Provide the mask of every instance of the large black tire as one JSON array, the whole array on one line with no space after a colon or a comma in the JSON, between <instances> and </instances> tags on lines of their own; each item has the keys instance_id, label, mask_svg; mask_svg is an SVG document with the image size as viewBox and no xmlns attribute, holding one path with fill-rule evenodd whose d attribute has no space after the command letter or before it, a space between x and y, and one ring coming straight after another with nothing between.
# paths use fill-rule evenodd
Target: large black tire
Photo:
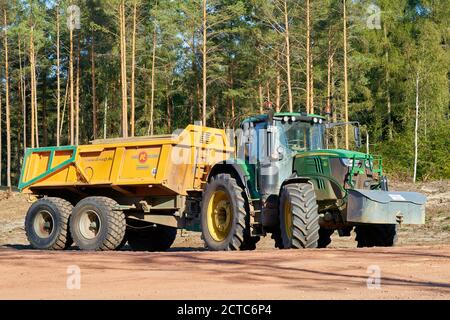
<instances>
[{"instance_id":1,"label":"large black tire","mask_svg":"<svg viewBox=\"0 0 450 320\"><path fill-rule=\"evenodd\" d=\"M244 190L238 184L235 178L228 174L217 174L207 185L203 196L201 218L202 237L208 249L214 251L239 250L255 250L259 237L250 237L249 214L249 207Z\"/></svg>"},{"instance_id":2,"label":"large black tire","mask_svg":"<svg viewBox=\"0 0 450 320\"><path fill-rule=\"evenodd\" d=\"M368 224L366 225L358 225L355 227L356 239L358 248L369 247L390 247L394 246L397 241L397 225L391 224Z\"/></svg>"},{"instance_id":3,"label":"large black tire","mask_svg":"<svg viewBox=\"0 0 450 320\"><path fill-rule=\"evenodd\" d=\"M133 251L141 251L158 252L167 251L171 247L174 242L176 238L177 232L177 228L167 226L159 225L142 228L128 228L126 235L128 242Z\"/></svg>"},{"instance_id":4,"label":"large black tire","mask_svg":"<svg viewBox=\"0 0 450 320\"><path fill-rule=\"evenodd\" d=\"M25 229L27 238L33 248L43 250L63 250L69 248L73 242L69 229L69 220L73 207L68 201L60 198L46 197L35 202L28 210L25 221Z\"/></svg>"},{"instance_id":5,"label":"large black tire","mask_svg":"<svg viewBox=\"0 0 450 320\"><path fill-rule=\"evenodd\" d=\"M320 228L319 221L318 207L315 192L313 186L308 183L295 183L284 186L282 190L280 199L279 230L272 234L275 239L276 247L283 249L318 248L319 232Z\"/></svg>"},{"instance_id":6,"label":"large black tire","mask_svg":"<svg viewBox=\"0 0 450 320\"><path fill-rule=\"evenodd\" d=\"M75 243L80 249L85 250L105 251L116 250L123 242L125 236L126 224L124 212L115 210L118 204L115 200L105 197L89 197L82 200L75 206L70 222L70 230Z\"/></svg>"}]
</instances>

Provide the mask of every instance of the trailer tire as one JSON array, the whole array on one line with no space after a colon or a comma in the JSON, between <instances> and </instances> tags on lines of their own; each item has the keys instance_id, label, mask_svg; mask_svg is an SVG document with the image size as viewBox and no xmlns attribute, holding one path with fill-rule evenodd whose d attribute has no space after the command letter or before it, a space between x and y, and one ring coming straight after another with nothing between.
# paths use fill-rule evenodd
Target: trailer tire
<instances>
[{"instance_id":1,"label":"trailer tire","mask_svg":"<svg viewBox=\"0 0 450 320\"><path fill-rule=\"evenodd\" d=\"M105 197L89 197L82 200L75 206L70 222L70 228L74 241L79 248L83 250L98 251L103 251L116 250L123 242L125 236L126 224L124 212L116 210L118 203L113 199Z\"/></svg>"},{"instance_id":2,"label":"trailer tire","mask_svg":"<svg viewBox=\"0 0 450 320\"><path fill-rule=\"evenodd\" d=\"M273 234L279 238L275 240L277 246L282 249L318 248L319 232L320 231L318 208L315 192L313 186L308 183L292 183L284 186L281 193L280 202L280 208L279 223L280 232Z\"/></svg>"},{"instance_id":3,"label":"trailer tire","mask_svg":"<svg viewBox=\"0 0 450 320\"><path fill-rule=\"evenodd\" d=\"M69 220L73 207L69 202L60 198L46 197L35 202L28 210L25 220L25 228L27 239L33 248L41 250L61 250L68 249L73 242L69 229Z\"/></svg>"},{"instance_id":4,"label":"trailer tire","mask_svg":"<svg viewBox=\"0 0 450 320\"><path fill-rule=\"evenodd\" d=\"M393 224L368 224L366 225L356 225L355 229L357 245L358 248L369 247L391 247L396 245L397 239L397 225Z\"/></svg>"},{"instance_id":5,"label":"trailer tire","mask_svg":"<svg viewBox=\"0 0 450 320\"><path fill-rule=\"evenodd\" d=\"M177 232L177 228L166 226L160 225L156 225L141 229L135 229L131 228L127 229L126 235L128 240L129 245L133 251L137 251L160 252L167 251L171 247L174 242L176 238Z\"/></svg>"},{"instance_id":6,"label":"trailer tire","mask_svg":"<svg viewBox=\"0 0 450 320\"><path fill-rule=\"evenodd\" d=\"M247 203L244 190L238 185L237 180L229 174L219 174L211 178L205 189L202 203L201 220L202 235L206 246L209 250L214 251L243 250L253 250L256 246L256 242L260 239L253 239L249 236L248 219L248 203Z\"/></svg>"}]
</instances>

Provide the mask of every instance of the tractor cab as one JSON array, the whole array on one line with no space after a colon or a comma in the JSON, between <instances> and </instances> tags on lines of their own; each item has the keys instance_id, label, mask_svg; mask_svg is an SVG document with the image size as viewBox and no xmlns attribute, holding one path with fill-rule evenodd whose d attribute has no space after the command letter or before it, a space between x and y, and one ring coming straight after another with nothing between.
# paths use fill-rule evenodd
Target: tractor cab
<instances>
[{"instance_id":1,"label":"tractor cab","mask_svg":"<svg viewBox=\"0 0 450 320\"><path fill-rule=\"evenodd\" d=\"M326 162L330 156L337 159L343 158L338 164L350 163L350 159L367 159L372 163L371 158L362 153L342 150L327 150L327 128L331 127L323 116L315 115L309 115L302 113L277 113L266 115L260 115L246 119L242 125L242 135L238 142L238 152L258 178L258 190L262 197L277 194L285 181L293 177L305 176L316 184L317 190L321 190L327 179L314 179L310 174L330 174L323 165L327 166ZM355 123L350 123L355 125L355 144L359 147L359 125ZM344 184L343 178L339 185L340 190Z\"/></svg>"}]
</instances>

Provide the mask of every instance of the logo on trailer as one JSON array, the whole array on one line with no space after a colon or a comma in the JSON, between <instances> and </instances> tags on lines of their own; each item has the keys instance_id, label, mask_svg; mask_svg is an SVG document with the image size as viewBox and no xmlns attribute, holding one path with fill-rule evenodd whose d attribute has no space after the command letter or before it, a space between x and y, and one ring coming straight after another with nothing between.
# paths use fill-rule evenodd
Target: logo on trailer
<instances>
[{"instance_id":1,"label":"logo on trailer","mask_svg":"<svg viewBox=\"0 0 450 320\"><path fill-rule=\"evenodd\" d=\"M146 152L141 152L138 157L139 162L142 163L146 163L148 159L148 156Z\"/></svg>"}]
</instances>

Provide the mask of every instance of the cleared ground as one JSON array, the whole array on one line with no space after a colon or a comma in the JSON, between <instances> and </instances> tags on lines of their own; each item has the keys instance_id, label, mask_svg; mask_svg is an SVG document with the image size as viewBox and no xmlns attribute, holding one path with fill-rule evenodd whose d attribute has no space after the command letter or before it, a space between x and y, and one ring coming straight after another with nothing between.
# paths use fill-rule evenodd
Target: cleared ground
<instances>
[{"instance_id":1,"label":"cleared ground","mask_svg":"<svg viewBox=\"0 0 450 320\"><path fill-rule=\"evenodd\" d=\"M334 249L299 251L203 252L142 253L126 252L100 253L68 252L56 253L0 249L0 299L7 299L196 299L450 299L450 246L431 247L409 247L390 249ZM77 265L81 272L81 290L69 290L66 285L68 277L67 268L71 265ZM367 289L368 267L377 265L381 273L381 287L377 289Z\"/></svg>"},{"instance_id":2,"label":"cleared ground","mask_svg":"<svg viewBox=\"0 0 450 320\"><path fill-rule=\"evenodd\" d=\"M426 226L401 226L399 234L399 246L394 248L355 249L354 235L349 238L339 238L335 233L331 248L323 250L294 250L282 251L273 249L273 242L268 236L258 244L258 250L253 252L205 252L199 234L186 232L179 235L173 248L167 253L135 253L126 248L123 252L89 253L73 250L65 252L43 252L30 250L23 229L23 220L29 204L24 197L18 194L0 193L0 299L92 299L277 299L450 299L450 194L448 181L414 185L397 183L392 189L408 191L419 191L428 195ZM81 290L67 290L66 283L68 277L67 267L77 265L81 271ZM379 266L381 273L381 289L367 289L368 267Z\"/></svg>"}]
</instances>

